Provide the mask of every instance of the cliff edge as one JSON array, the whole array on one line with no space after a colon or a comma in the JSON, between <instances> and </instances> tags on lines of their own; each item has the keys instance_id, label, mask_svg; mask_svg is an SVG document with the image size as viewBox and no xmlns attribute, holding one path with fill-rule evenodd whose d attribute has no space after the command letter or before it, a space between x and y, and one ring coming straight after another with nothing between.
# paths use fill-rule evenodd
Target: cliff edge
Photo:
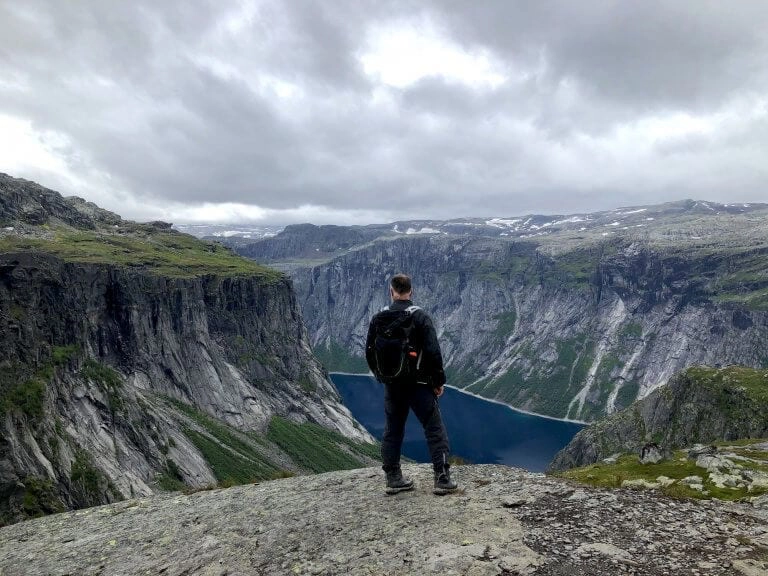
<instances>
[{"instance_id":1,"label":"cliff edge","mask_svg":"<svg viewBox=\"0 0 768 576\"><path fill-rule=\"evenodd\" d=\"M455 467L462 491L444 498L431 495L431 471L428 466L406 466L418 485L414 491L390 497L383 495L383 473L372 468L285 479L185 495L177 494L134 500L32 520L0 529L0 572L3 576L56 574L277 575L289 574L402 575L591 575L641 574L649 576L666 574L747 575L765 574L768 545L765 510L714 501L677 501L646 491L593 489L555 478L497 465Z\"/></svg>"}]
</instances>

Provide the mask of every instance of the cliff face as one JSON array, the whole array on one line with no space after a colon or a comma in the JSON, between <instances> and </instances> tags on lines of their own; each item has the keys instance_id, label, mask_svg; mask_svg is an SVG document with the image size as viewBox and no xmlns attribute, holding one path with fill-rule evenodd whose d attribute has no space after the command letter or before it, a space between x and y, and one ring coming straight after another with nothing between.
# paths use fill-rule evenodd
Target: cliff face
<instances>
[{"instance_id":1,"label":"cliff face","mask_svg":"<svg viewBox=\"0 0 768 576\"><path fill-rule=\"evenodd\" d=\"M299 457L289 435L309 433L327 435L328 451L338 450L343 466L372 461L362 443L373 441L342 405L337 393L313 357L290 282L285 276L240 263L241 259L167 229L167 225L133 225L114 216L106 223L92 207L70 200L18 180L5 180L2 188L4 233L0 241L0 496L0 521L149 494L163 487L197 486L272 477L285 472L307 472L317 468ZM80 217L64 221L69 208Z\"/></svg>"},{"instance_id":2,"label":"cliff face","mask_svg":"<svg viewBox=\"0 0 768 576\"><path fill-rule=\"evenodd\" d=\"M706 251L662 249L642 240L626 239L562 247L556 253L530 241L434 236L380 241L314 267L292 271L313 347L329 367L366 370L362 357L369 318L387 302L387 279L402 270L414 275L415 301L433 315L449 370L449 383L521 408L556 416L592 420L620 409L665 383L675 372L695 364L768 366L768 317L762 295L768 283L758 263L768 261L767 249L746 247L713 254Z\"/></svg>"},{"instance_id":3,"label":"cliff face","mask_svg":"<svg viewBox=\"0 0 768 576\"><path fill-rule=\"evenodd\" d=\"M693 367L673 377L669 383L620 412L581 430L565 448L557 454L550 466L551 471L563 470L595 463L617 453L639 453L644 444L654 442L667 451L703 443L750 438L768 438L768 370L755 370L734 367L721 369Z\"/></svg>"}]
</instances>

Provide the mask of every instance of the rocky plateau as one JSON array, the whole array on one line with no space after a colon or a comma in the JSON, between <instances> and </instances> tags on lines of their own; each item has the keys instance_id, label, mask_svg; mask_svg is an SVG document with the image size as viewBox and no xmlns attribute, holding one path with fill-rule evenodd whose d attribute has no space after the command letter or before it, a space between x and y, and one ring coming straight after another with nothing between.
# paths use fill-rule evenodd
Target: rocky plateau
<instances>
[{"instance_id":1,"label":"rocky plateau","mask_svg":"<svg viewBox=\"0 0 768 576\"><path fill-rule=\"evenodd\" d=\"M142 498L28 521L0 529L0 572L3 576L164 574L169 575L272 575L297 574L398 576L432 574L463 576L528 575L613 576L619 574L651 576L674 575L764 575L768 569L768 517L765 510L744 504L672 499L651 491L588 488L573 482L496 465L454 467L461 491L441 498L431 494L431 468L413 465L405 467L418 483L415 491L385 497L382 472L369 468L263 482L217 490Z\"/></svg>"}]
</instances>

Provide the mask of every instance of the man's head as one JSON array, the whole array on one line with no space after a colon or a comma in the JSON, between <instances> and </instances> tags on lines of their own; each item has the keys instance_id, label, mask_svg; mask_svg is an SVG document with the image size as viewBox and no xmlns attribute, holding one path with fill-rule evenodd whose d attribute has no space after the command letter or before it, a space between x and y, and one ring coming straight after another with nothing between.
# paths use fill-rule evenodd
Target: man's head
<instances>
[{"instance_id":1,"label":"man's head","mask_svg":"<svg viewBox=\"0 0 768 576\"><path fill-rule=\"evenodd\" d=\"M395 274L390 281L390 293L392 300L410 300L412 293L412 286L410 277L405 274Z\"/></svg>"}]
</instances>

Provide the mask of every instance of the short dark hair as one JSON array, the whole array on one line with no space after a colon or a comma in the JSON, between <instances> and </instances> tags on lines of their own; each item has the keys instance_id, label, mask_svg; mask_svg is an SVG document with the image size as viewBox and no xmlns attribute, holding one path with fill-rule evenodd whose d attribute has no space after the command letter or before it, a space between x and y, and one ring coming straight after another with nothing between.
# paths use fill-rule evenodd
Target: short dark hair
<instances>
[{"instance_id":1,"label":"short dark hair","mask_svg":"<svg viewBox=\"0 0 768 576\"><path fill-rule=\"evenodd\" d=\"M390 284L392 288L396 293L401 294L406 294L412 291L411 279L408 275L400 273L392 277Z\"/></svg>"}]
</instances>

